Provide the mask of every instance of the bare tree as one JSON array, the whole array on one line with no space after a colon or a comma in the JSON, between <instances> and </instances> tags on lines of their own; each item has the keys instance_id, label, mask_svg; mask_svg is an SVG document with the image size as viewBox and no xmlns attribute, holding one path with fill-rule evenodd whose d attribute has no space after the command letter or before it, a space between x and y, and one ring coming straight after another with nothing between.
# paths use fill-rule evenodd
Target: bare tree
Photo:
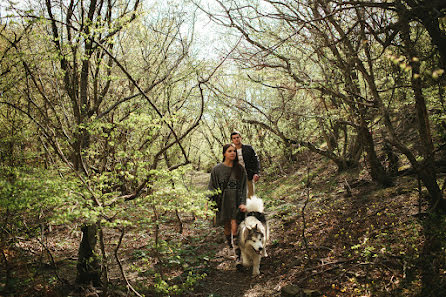
<instances>
[{"instance_id":1,"label":"bare tree","mask_svg":"<svg viewBox=\"0 0 446 297\"><path fill-rule=\"evenodd\" d=\"M161 167L172 170L190 162L188 153L183 144L186 138L199 125L204 106L203 82L198 76L199 69L188 61L192 36L182 30L183 18L166 13L163 19L145 20L140 16L141 6L139 0L120 3L101 0L96 0L85 3L72 0L67 3L46 0L43 7L38 7L34 10L16 11L24 21L32 24L32 34L28 34L26 40L9 40L10 47L20 54L20 64L26 74L24 80L14 87L22 91L22 99L19 103L5 100L1 102L20 111L29 117L36 126L47 152L58 156L60 161L71 169L84 188L79 194L80 203L96 213L96 209L107 209L146 194L149 184L155 179L151 170ZM101 264L96 252L101 221L115 219L103 211L96 221L84 221L78 255L77 283L99 285L101 281ZM170 158L168 164L161 164L164 155ZM167 155L170 150L177 150L178 154Z\"/></svg>"},{"instance_id":2,"label":"bare tree","mask_svg":"<svg viewBox=\"0 0 446 297\"><path fill-rule=\"evenodd\" d=\"M379 147L375 132L384 123L386 138L383 142L390 143L401 153L407 156L429 190L435 204L441 201L435 176L435 166L431 163L427 166L415 161L418 153L408 148L410 144L404 144L396 126L400 121L394 117L394 109L404 101L404 96L413 96L406 92L408 86L413 87L419 126L419 135L424 148L419 151L424 160L434 160L432 140L426 104L422 97L423 86L416 80L405 80L404 69L390 67L386 52L405 48L404 55L410 60L409 67L417 62L416 52L408 53L408 48L416 49L415 43L402 35L404 26L411 32L418 30L408 20L418 20L424 27L428 22L431 29L426 29L435 44L440 44L442 33L438 20L444 12L444 4L434 0L428 4L423 1L397 1L393 2L371 1L264 1L215 1L221 6L221 15L208 13L219 24L234 29L245 39L235 58L242 66L260 75L252 80L263 86L279 89L283 87L283 74L294 81L296 93L306 94L295 98L314 97L312 116L318 118L317 122L327 148L319 148L316 141L302 141L293 136L266 117L264 121L249 120L269 129L288 141L306 146L340 164L345 157L341 158L339 152L345 152L346 143L351 149L350 157L355 161L360 150L364 149L372 179L383 185L389 185L393 180L383 165L377 150L389 150L389 145ZM400 83L393 87L387 77L390 72ZM264 75L266 69L281 78ZM341 130L345 134L342 142L338 136ZM414 77L420 77L414 64ZM407 42L412 44L409 48Z\"/></svg>"}]
</instances>

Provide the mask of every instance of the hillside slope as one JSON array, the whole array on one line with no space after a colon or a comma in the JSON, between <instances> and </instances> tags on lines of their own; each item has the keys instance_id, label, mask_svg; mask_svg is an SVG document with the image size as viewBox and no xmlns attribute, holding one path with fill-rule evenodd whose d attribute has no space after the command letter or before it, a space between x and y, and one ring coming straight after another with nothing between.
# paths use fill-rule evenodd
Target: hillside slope
<instances>
[{"instance_id":1,"label":"hillside slope","mask_svg":"<svg viewBox=\"0 0 446 297\"><path fill-rule=\"evenodd\" d=\"M188 296L286 296L284 290L306 290L307 295L316 296L446 296L445 235L445 217L426 215L424 191L419 192L417 179L412 176L400 177L393 187L383 189L373 184L368 178L367 172L349 172L338 174L333 167L323 161L311 163L310 168L304 167L283 178L266 177L259 183L257 193L264 199L273 232L268 248L269 258L262 259L261 276L252 278L249 271L237 272L231 259L219 256L224 245L219 231L206 239L220 242L215 247L217 256L211 261L207 276ZM305 296L296 293L288 296Z\"/></svg>"}]
</instances>

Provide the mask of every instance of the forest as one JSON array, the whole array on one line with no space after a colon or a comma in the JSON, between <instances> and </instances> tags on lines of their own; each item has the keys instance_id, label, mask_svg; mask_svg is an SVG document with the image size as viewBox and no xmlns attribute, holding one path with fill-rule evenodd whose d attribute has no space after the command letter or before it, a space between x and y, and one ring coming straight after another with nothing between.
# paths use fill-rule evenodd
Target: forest
<instances>
[{"instance_id":1,"label":"forest","mask_svg":"<svg viewBox=\"0 0 446 297\"><path fill-rule=\"evenodd\" d=\"M234 296L446 296L446 51L446 1L440 0L2 0L0 7L0 296L161 296L213 297ZM222 148L235 130L240 131L243 143L253 145L261 163L260 179L256 184L256 194L263 199L271 233L267 244L268 256L262 259L259 276L234 268L234 261L222 252L225 242L222 229L213 225L215 210L208 187L210 170L222 160Z\"/></svg>"}]
</instances>

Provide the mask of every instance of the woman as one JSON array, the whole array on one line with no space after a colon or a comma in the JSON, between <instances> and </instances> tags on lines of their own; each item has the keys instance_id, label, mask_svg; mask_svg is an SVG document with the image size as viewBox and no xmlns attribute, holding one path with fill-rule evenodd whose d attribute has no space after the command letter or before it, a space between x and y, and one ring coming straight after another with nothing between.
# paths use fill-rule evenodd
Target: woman
<instances>
[{"instance_id":1,"label":"woman","mask_svg":"<svg viewBox=\"0 0 446 297\"><path fill-rule=\"evenodd\" d=\"M246 212L246 189L247 175L244 167L239 164L238 161L236 148L234 144L227 144L223 146L223 161L215 166L212 170L208 189L214 191L219 189L221 192L216 199L218 210L216 216L217 225L224 225L224 231L229 247L232 248L231 233L232 235L234 244L237 245L237 227L238 227L236 219L237 211Z\"/></svg>"}]
</instances>

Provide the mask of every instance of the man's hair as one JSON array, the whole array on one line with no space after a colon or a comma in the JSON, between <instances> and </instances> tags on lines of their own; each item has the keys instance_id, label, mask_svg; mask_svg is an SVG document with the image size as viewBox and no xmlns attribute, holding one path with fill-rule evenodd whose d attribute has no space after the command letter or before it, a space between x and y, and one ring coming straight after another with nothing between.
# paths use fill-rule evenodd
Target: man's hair
<instances>
[{"instance_id":1,"label":"man's hair","mask_svg":"<svg viewBox=\"0 0 446 297\"><path fill-rule=\"evenodd\" d=\"M235 130L231 133L230 138L231 140L232 138L232 136L235 135L239 135L241 138L241 133L238 131Z\"/></svg>"}]
</instances>

